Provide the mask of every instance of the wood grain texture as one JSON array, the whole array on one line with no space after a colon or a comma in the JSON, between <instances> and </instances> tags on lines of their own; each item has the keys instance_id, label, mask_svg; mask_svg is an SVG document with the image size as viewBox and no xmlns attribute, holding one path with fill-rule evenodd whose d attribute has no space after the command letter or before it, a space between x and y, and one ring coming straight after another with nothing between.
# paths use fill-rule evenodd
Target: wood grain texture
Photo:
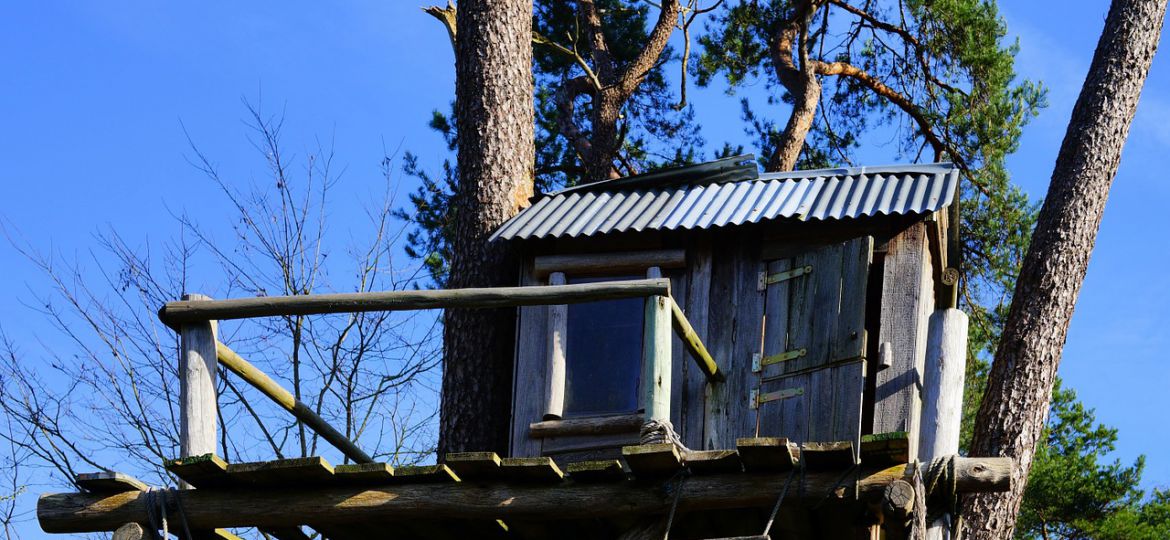
<instances>
[{"instance_id":1,"label":"wood grain texture","mask_svg":"<svg viewBox=\"0 0 1170 540\"><path fill-rule=\"evenodd\" d=\"M668 250L659 250L538 256L534 257L534 272L537 279L558 272L574 275L612 275L624 273L640 273L649 267L655 266L666 269L680 268L686 265L686 251L681 249L672 249Z\"/></svg>"},{"instance_id":2,"label":"wood grain texture","mask_svg":"<svg viewBox=\"0 0 1170 540\"><path fill-rule=\"evenodd\" d=\"M642 404L647 422L655 420L671 421L671 380L673 369L671 362L671 313L669 296L663 296L652 296L645 299L645 308L642 359Z\"/></svg>"},{"instance_id":3,"label":"wood grain texture","mask_svg":"<svg viewBox=\"0 0 1170 540\"><path fill-rule=\"evenodd\" d=\"M644 421L642 414L629 414L612 416L596 417L570 418L563 420L548 420L529 424L529 437L540 438L576 435L605 435L623 433L638 433Z\"/></svg>"},{"instance_id":4,"label":"wood grain texture","mask_svg":"<svg viewBox=\"0 0 1170 540\"><path fill-rule=\"evenodd\" d=\"M917 460L921 398L920 390L925 363L928 321L934 305L930 257L924 225L920 223L912 226L891 240L884 260L879 342L890 342L891 366L875 372L874 432L906 431L910 438L910 457Z\"/></svg>"},{"instance_id":5,"label":"wood grain texture","mask_svg":"<svg viewBox=\"0 0 1170 540\"><path fill-rule=\"evenodd\" d=\"M937 457L958 453L962 418L964 381L966 372L968 319L966 314L956 309L937 310L930 318L928 341L924 380L923 409L920 432L919 459L924 462L929 462Z\"/></svg>"},{"instance_id":6,"label":"wood grain texture","mask_svg":"<svg viewBox=\"0 0 1170 540\"><path fill-rule=\"evenodd\" d=\"M632 472L639 476L650 477L673 474L682 468L682 459L677 447L672 443L661 443L657 444L646 444L622 447L622 456Z\"/></svg>"},{"instance_id":7,"label":"wood grain texture","mask_svg":"<svg viewBox=\"0 0 1170 540\"><path fill-rule=\"evenodd\" d=\"M697 449L710 448L705 446L705 403L707 392L708 380L695 365L683 362L680 366L682 375L676 383L680 401L680 421L677 427L684 443L688 448ZM686 278L685 312L697 336L703 340L709 340L709 297L711 286L711 267L712 261L710 243L704 239L690 248ZM705 341L709 346L711 341Z\"/></svg>"},{"instance_id":8,"label":"wood grain texture","mask_svg":"<svg viewBox=\"0 0 1170 540\"><path fill-rule=\"evenodd\" d=\"M545 368L546 399L543 419L560 419L563 415L566 386L566 355L568 331L568 306L564 304L548 305L547 314L547 339L546 354L547 360ZM555 286L568 284L564 272L554 272L548 275L549 285Z\"/></svg>"},{"instance_id":9,"label":"wood grain texture","mask_svg":"<svg viewBox=\"0 0 1170 540\"><path fill-rule=\"evenodd\" d=\"M122 473L108 472L84 473L78 474L75 479L75 484L86 491L92 493L116 493L128 491L145 491L150 488L146 484L131 476Z\"/></svg>"},{"instance_id":10,"label":"wood grain texture","mask_svg":"<svg viewBox=\"0 0 1170 540\"><path fill-rule=\"evenodd\" d=\"M763 361L761 392L798 391L803 393L759 405L760 435L788 437L796 442L852 440L855 449L859 443L865 376L865 295L873 240L867 236L845 242L823 246L790 246L787 252L772 251L789 257L768 262L767 274L783 273L793 268L813 268L810 273L766 285L763 354L764 359L792 351L803 351L805 355L778 362Z\"/></svg>"},{"instance_id":11,"label":"wood grain texture","mask_svg":"<svg viewBox=\"0 0 1170 540\"><path fill-rule=\"evenodd\" d=\"M188 490L178 494L192 528L263 526L286 526L307 523L354 524L377 520L545 518L554 514L565 520L612 516L665 515L673 499L663 494L661 482L480 484L459 482L428 485L346 486L253 491L247 490ZM140 492L105 495L68 493L42 496L38 502L38 518L44 531L52 533L111 531L126 523L147 520L146 496ZM786 474L733 474L694 476L682 485L679 512L736 507L765 507L773 503L786 479ZM810 472L790 489L790 504L818 501L839 487L840 471ZM890 482L908 477L908 468L904 466L860 472L858 488L862 494L881 494Z\"/></svg>"},{"instance_id":12,"label":"wood grain texture","mask_svg":"<svg viewBox=\"0 0 1170 540\"><path fill-rule=\"evenodd\" d=\"M215 321L204 319L179 326L180 342L179 374L180 384L180 453L182 457L216 452L218 411L216 381L217 373ZM188 294L183 297L183 302L201 302L212 301L208 296L197 294Z\"/></svg>"},{"instance_id":13,"label":"wood grain texture","mask_svg":"<svg viewBox=\"0 0 1170 540\"><path fill-rule=\"evenodd\" d=\"M669 280L628 280L553 286L527 286L472 287L443 289L257 297L220 300L185 300L166 304L160 312L159 317L168 324L261 317L378 311L442 309L483 309L587 302L612 299L634 298L669 294Z\"/></svg>"},{"instance_id":14,"label":"wood grain texture","mask_svg":"<svg viewBox=\"0 0 1170 540\"><path fill-rule=\"evenodd\" d=\"M511 411L511 431L508 457L533 457L541 455L541 440L529 437L529 425L543 420L543 394L547 386L544 367L547 361L547 328L548 306L528 306L519 308L513 374L513 397ZM530 264L521 269L521 286L533 286L541 284L532 274Z\"/></svg>"}]
</instances>

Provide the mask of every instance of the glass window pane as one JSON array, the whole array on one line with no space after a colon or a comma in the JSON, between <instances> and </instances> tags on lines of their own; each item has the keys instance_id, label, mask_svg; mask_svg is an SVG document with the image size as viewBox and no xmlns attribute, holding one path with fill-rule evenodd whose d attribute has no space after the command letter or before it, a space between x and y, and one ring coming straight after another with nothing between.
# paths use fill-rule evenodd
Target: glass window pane
<instances>
[{"instance_id":1,"label":"glass window pane","mask_svg":"<svg viewBox=\"0 0 1170 540\"><path fill-rule=\"evenodd\" d=\"M644 303L642 298L633 298L568 305L566 349L566 377L565 416L578 416L635 412L638 407L638 393L641 361ZM571 283L606 281L637 278L626 277L622 278L591 278L569 279Z\"/></svg>"}]
</instances>

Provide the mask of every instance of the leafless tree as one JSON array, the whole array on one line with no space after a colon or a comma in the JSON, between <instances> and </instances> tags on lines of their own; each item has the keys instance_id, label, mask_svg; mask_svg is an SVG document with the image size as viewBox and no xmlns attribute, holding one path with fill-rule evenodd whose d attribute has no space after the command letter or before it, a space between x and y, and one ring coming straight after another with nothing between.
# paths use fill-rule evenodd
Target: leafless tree
<instances>
[{"instance_id":1,"label":"leafless tree","mask_svg":"<svg viewBox=\"0 0 1170 540\"><path fill-rule=\"evenodd\" d=\"M393 218L395 187L390 156L382 161L383 193L360 220L345 221L346 230L335 231L329 226L354 211L330 207L330 196L339 181L331 147L318 143L298 158L286 154L281 135L284 118L248 105L250 140L266 161L264 183L250 186L220 171L192 142L191 162L220 190L233 212L231 235L222 234L223 227L181 212L175 216L177 237L166 243L141 246L113 230L98 233L87 259L69 261L21 242L11 230L8 238L51 284L28 305L49 321L56 332L35 342L0 340L0 408L7 431L0 433L11 455L38 484L69 484L78 472L116 469L157 485L172 484L162 460L178 456L178 336L156 319L157 308L191 290L221 297L397 290L416 287L426 275L415 262L401 262L399 242L407 226ZM375 458L397 464L417 463L433 456L437 434L439 319L436 312L397 312L305 317L280 317L220 323L218 338L264 370ZM220 456L231 462L320 454L340 463L344 458L285 412L231 373L220 371ZM18 519L21 505L0 503L0 518ZM23 479L4 475L4 492L16 490Z\"/></svg>"}]
</instances>

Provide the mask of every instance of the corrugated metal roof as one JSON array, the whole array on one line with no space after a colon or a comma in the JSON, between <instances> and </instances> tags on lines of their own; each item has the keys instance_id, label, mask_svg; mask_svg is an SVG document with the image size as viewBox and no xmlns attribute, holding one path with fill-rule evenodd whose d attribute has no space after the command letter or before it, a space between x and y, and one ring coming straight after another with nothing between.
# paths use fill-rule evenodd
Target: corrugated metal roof
<instances>
[{"instance_id":1,"label":"corrugated metal roof","mask_svg":"<svg viewBox=\"0 0 1170 540\"><path fill-rule=\"evenodd\" d=\"M729 182L668 187L643 187L627 182L608 190L603 183L595 184L588 190L564 190L544 196L500 227L491 238L523 239L589 236L630 231L696 229L732 226L777 219L826 220L878 215L925 214L942 209L952 202L959 182L958 169L948 163L799 171L786 173L763 173L758 178Z\"/></svg>"}]
</instances>

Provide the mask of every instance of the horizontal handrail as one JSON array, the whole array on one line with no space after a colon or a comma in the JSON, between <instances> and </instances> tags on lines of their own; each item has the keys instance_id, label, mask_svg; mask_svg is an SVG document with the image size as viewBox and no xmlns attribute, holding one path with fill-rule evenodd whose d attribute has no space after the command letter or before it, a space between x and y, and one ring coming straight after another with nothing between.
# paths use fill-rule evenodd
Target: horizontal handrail
<instances>
[{"instance_id":1,"label":"horizontal handrail","mask_svg":"<svg viewBox=\"0 0 1170 540\"><path fill-rule=\"evenodd\" d=\"M603 300L670 295L670 282L667 278L562 285L449 289L348 293L241 298L221 300L190 300L169 302L159 310L159 319L172 328L183 323L263 317L380 311L415 310L450 308L490 308L578 303Z\"/></svg>"}]
</instances>

